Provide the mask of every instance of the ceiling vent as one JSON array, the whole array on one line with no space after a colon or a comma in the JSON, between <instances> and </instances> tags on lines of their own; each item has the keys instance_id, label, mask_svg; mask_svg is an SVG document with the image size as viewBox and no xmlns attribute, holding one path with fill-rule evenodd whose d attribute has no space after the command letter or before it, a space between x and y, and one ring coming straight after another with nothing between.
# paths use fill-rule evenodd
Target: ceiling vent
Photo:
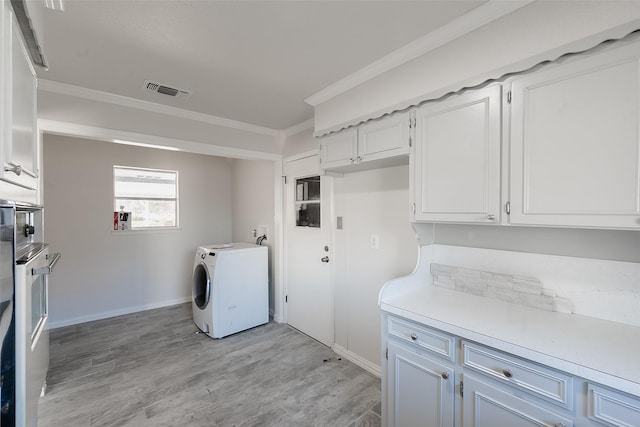
<instances>
[{"instance_id":1,"label":"ceiling vent","mask_svg":"<svg viewBox=\"0 0 640 427\"><path fill-rule=\"evenodd\" d=\"M148 91L165 95L172 97L185 99L192 95L190 91L179 89L164 85L160 83L154 82L149 80L145 80L143 88Z\"/></svg>"}]
</instances>

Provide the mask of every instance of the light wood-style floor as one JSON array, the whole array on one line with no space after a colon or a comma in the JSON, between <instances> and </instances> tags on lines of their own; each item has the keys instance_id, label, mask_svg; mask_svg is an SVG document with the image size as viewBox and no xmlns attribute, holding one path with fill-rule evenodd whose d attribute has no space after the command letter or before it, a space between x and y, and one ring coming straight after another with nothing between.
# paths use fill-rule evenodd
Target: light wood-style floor
<instances>
[{"instance_id":1,"label":"light wood-style floor","mask_svg":"<svg viewBox=\"0 0 640 427\"><path fill-rule=\"evenodd\" d=\"M51 331L50 363L47 394L40 400L39 427L112 426L160 427L169 426L192 427L225 426L380 426L380 380L346 360L342 360L333 351L289 326L271 323L216 341L198 331L192 321L191 303L62 328Z\"/></svg>"}]
</instances>

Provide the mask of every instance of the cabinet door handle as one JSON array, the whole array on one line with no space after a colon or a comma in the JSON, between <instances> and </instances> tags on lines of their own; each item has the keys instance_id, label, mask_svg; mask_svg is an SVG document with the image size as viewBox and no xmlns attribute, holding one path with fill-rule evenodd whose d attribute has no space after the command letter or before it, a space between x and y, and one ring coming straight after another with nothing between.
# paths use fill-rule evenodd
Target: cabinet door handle
<instances>
[{"instance_id":1,"label":"cabinet door handle","mask_svg":"<svg viewBox=\"0 0 640 427\"><path fill-rule=\"evenodd\" d=\"M493 214L488 214L487 217L487 219L491 221L495 220L495 215Z\"/></svg>"},{"instance_id":2,"label":"cabinet door handle","mask_svg":"<svg viewBox=\"0 0 640 427\"><path fill-rule=\"evenodd\" d=\"M39 177L35 174L23 168L21 165L12 163L7 163L8 166L5 166L4 169L5 172L12 172L16 174L18 176L20 176L22 172L23 172L33 178L37 178Z\"/></svg>"},{"instance_id":3,"label":"cabinet door handle","mask_svg":"<svg viewBox=\"0 0 640 427\"><path fill-rule=\"evenodd\" d=\"M418 337L416 333L412 333L410 337L413 341L415 341L419 338Z\"/></svg>"},{"instance_id":4,"label":"cabinet door handle","mask_svg":"<svg viewBox=\"0 0 640 427\"><path fill-rule=\"evenodd\" d=\"M566 427L566 424L562 422L558 422L560 423L556 423L555 422L554 427Z\"/></svg>"},{"instance_id":5,"label":"cabinet door handle","mask_svg":"<svg viewBox=\"0 0 640 427\"><path fill-rule=\"evenodd\" d=\"M511 371L508 369L504 369L502 372L505 377L508 378L512 378L513 376L512 371Z\"/></svg>"},{"instance_id":6,"label":"cabinet door handle","mask_svg":"<svg viewBox=\"0 0 640 427\"><path fill-rule=\"evenodd\" d=\"M444 372L441 375L442 379L447 380L448 380L449 376L448 373Z\"/></svg>"},{"instance_id":7,"label":"cabinet door handle","mask_svg":"<svg viewBox=\"0 0 640 427\"><path fill-rule=\"evenodd\" d=\"M5 172L12 172L16 174L18 176L20 176L22 172L22 168L20 165L14 164L8 164L11 166L5 166L4 169Z\"/></svg>"}]
</instances>

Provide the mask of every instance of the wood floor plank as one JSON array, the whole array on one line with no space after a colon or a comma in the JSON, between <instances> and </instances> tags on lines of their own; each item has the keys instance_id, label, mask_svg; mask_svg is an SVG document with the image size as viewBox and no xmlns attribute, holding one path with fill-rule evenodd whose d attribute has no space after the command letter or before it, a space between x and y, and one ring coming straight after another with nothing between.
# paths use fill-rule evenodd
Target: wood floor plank
<instances>
[{"instance_id":1,"label":"wood floor plank","mask_svg":"<svg viewBox=\"0 0 640 427\"><path fill-rule=\"evenodd\" d=\"M330 349L287 325L271 323L215 341L199 331L192 322L190 303L51 330L50 365L47 394L40 399L39 427L135 427L321 426L380 426L380 380L348 361L343 360Z\"/></svg>"}]
</instances>

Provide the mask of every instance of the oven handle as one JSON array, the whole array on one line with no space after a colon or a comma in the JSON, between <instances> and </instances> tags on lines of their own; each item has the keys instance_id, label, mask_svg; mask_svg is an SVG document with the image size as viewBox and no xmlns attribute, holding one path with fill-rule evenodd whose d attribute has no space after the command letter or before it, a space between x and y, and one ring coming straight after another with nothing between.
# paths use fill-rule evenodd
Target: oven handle
<instances>
[{"instance_id":1,"label":"oven handle","mask_svg":"<svg viewBox=\"0 0 640 427\"><path fill-rule=\"evenodd\" d=\"M37 268L33 268L32 271L32 275L47 275L53 272L55 265L59 260L61 256L60 253L54 253L56 254L47 255L47 259L52 258L52 259L49 265L44 267Z\"/></svg>"}]
</instances>

